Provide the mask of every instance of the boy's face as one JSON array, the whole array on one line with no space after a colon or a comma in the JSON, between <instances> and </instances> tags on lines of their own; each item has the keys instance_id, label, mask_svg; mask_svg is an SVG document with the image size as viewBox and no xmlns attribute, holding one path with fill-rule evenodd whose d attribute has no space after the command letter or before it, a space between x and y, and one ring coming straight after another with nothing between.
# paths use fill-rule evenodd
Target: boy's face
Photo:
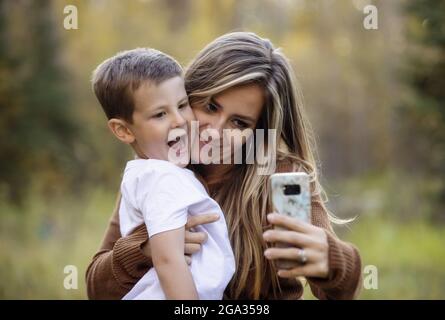
<instances>
[{"instance_id":1,"label":"boy's face","mask_svg":"<svg viewBox=\"0 0 445 320\"><path fill-rule=\"evenodd\" d=\"M165 160L172 162L183 167L189 162L190 153L188 139L187 135L190 122L195 119L191 108L189 104L182 77L178 76L164 81L157 85L153 82L147 81L141 84L139 88L135 91L133 96L135 109L133 115L133 124L127 124L135 139L132 145L139 156L145 156L152 159Z\"/></svg>"}]
</instances>

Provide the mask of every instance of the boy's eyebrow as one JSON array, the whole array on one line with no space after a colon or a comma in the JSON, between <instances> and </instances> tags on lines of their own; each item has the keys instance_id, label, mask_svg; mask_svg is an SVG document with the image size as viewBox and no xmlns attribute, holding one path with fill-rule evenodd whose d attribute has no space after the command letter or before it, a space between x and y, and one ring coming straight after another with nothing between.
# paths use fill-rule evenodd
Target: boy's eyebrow
<instances>
[{"instance_id":1,"label":"boy's eyebrow","mask_svg":"<svg viewBox=\"0 0 445 320\"><path fill-rule=\"evenodd\" d=\"M153 107L151 111L153 112L158 110L159 109L167 108L169 106L163 105L159 105L155 107ZM179 105L183 104L187 102L188 104L188 96L184 96L178 103L178 105Z\"/></svg>"},{"instance_id":2,"label":"boy's eyebrow","mask_svg":"<svg viewBox=\"0 0 445 320\"><path fill-rule=\"evenodd\" d=\"M151 108L150 112L155 112L161 109L165 109L166 107L163 105L158 105L160 106L156 106L152 108Z\"/></svg>"},{"instance_id":3,"label":"boy's eyebrow","mask_svg":"<svg viewBox=\"0 0 445 320\"><path fill-rule=\"evenodd\" d=\"M254 123L255 123L255 119L248 116L241 115L237 114L233 115L246 121L248 121ZM210 102L216 105L217 107L222 109L223 108L219 103L214 100L214 98L210 98Z\"/></svg>"},{"instance_id":4,"label":"boy's eyebrow","mask_svg":"<svg viewBox=\"0 0 445 320\"><path fill-rule=\"evenodd\" d=\"M188 104L188 96L184 96L178 103L178 104L182 104L187 102Z\"/></svg>"}]
</instances>

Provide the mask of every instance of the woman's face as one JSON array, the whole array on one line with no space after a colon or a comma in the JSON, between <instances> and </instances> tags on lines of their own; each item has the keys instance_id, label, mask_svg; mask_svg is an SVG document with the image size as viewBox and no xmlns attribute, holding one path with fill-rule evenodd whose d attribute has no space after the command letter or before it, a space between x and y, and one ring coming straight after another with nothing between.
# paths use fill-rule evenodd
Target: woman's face
<instances>
[{"instance_id":1,"label":"woman's face","mask_svg":"<svg viewBox=\"0 0 445 320\"><path fill-rule=\"evenodd\" d=\"M234 150L240 149L247 139L255 130L258 121L260 117L265 100L263 88L256 84L249 84L231 88L226 90L212 98L208 104L200 105L192 105L192 109L199 124L199 129L200 137L199 146L200 154L205 153L203 148L209 149L210 144L220 145L220 150L219 159L221 164L223 157L223 150L227 151L224 155L232 156ZM208 139L211 141L203 141L201 134L206 128L218 133L219 141L212 139ZM228 131L233 138L231 142L227 138ZM230 131L224 130L229 128Z\"/></svg>"}]
</instances>

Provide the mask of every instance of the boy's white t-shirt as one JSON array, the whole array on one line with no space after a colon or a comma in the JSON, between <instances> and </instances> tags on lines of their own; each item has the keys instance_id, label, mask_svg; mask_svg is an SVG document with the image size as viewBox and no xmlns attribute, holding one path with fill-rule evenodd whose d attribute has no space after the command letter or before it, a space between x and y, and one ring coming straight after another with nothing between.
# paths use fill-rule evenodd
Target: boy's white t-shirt
<instances>
[{"instance_id":1,"label":"boy's white t-shirt","mask_svg":"<svg viewBox=\"0 0 445 320\"><path fill-rule=\"evenodd\" d=\"M120 228L122 236L126 236L143 223L146 225L149 237L162 232L179 228L186 224L188 215L196 215L210 213L216 213L221 217L215 222L193 228L197 231L203 231L207 233L208 239L202 246L200 251L192 255L192 262L189 267L200 299L222 299L224 291L235 271L235 260L228 236L226 221L220 207L208 194L201 182L197 179L192 171L177 166L167 161L150 159L138 159L127 162L121 185L122 197L119 210ZM159 281L155 268L151 268L122 299L166 299Z\"/></svg>"}]
</instances>

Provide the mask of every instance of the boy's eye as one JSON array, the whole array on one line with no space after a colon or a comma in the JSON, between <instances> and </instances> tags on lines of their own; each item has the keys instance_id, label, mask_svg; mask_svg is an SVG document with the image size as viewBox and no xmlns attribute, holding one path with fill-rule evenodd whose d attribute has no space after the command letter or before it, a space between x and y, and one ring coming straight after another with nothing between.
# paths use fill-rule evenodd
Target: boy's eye
<instances>
[{"instance_id":1,"label":"boy's eye","mask_svg":"<svg viewBox=\"0 0 445 320\"><path fill-rule=\"evenodd\" d=\"M215 112L219 109L218 108L214 103L210 102L211 103L208 103L206 107L207 111L211 112Z\"/></svg>"},{"instance_id":2,"label":"boy's eye","mask_svg":"<svg viewBox=\"0 0 445 320\"><path fill-rule=\"evenodd\" d=\"M245 122L241 120L235 119L234 118L233 122L237 128L244 129L248 127L248 124Z\"/></svg>"},{"instance_id":3,"label":"boy's eye","mask_svg":"<svg viewBox=\"0 0 445 320\"><path fill-rule=\"evenodd\" d=\"M185 104L181 104L179 107L179 109L183 109L189 106L189 104L187 103L183 103Z\"/></svg>"},{"instance_id":4,"label":"boy's eye","mask_svg":"<svg viewBox=\"0 0 445 320\"><path fill-rule=\"evenodd\" d=\"M161 118L167 113L163 112L161 112L156 114L153 116L156 118Z\"/></svg>"}]
</instances>

